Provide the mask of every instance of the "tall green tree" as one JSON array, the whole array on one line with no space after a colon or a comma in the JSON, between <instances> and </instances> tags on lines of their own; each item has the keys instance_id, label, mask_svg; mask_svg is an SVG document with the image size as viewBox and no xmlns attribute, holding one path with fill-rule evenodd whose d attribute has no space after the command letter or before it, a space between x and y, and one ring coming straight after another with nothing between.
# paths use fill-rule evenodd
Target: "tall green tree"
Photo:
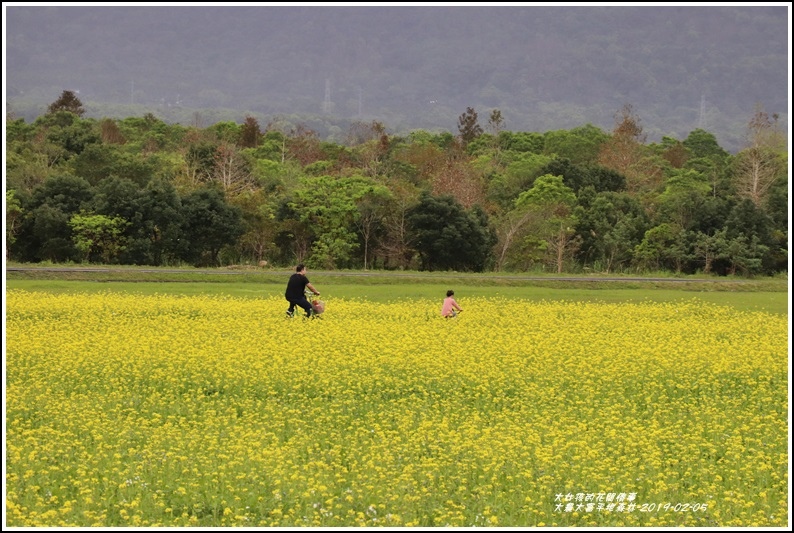
<instances>
[{"instance_id":1,"label":"tall green tree","mask_svg":"<svg viewBox=\"0 0 794 533\"><path fill-rule=\"evenodd\" d=\"M35 124L40 134L47 142L62 149L62 153L58 154L63 160L67 160L74 156L79 154L90 145L102 143L98 126L94 120L88 119L82 120L74 114L64 111L60 111L52 115L45 115L37 119Z\"/></svg>"},{"instance_id":2,"label":"tall green tree","mask_svg":"<svg viewBox=\"0 0 794 533\"><path fill-rule=\"evenodd\" d=\"M682 231L680 227L670 223L665 222L646 231L641 243L636 246L634 250L634 259L641 268L659 270L667 265L666 264L674 259L676 244Z\"/></svg>"},{"instance_id":3,"label":"tall green tree","mask_svg":"<svg viewBox=\"0 0 794 533\"><path fill-rule=\"evenodd\" d=\"M87 181L67 174L59 174L47 178L41 186L37 187L21 206L27 213L20 226L17 239L11 249L14 257L22 261L39 261L46 260L55 262L75 260L79 260L79 254L74 246L69 220L72 215L89 208L95 192Z\"/></svg>"},{"instance_id":4,"label":"tall green tree","mask_svg":"<svg viewBox=\"0 0 794 533\"><path fill-rule=\"evenodd\" d=\"M693 170L704 176L709 184L710 188L709 194L713 197L727 198L733 189L729 176L726 175L727 159L723 160L716 160L709 157L689 158L683 168L689 170Z\"/></svg>"},{"instance_id":5,"label":"tall green tree","mask_svg":"<svg viewBox=\"0 0 794 533\"><path fill-rule=\"evenodd\" d=\"M160 265L177 264L182 254L187 248L189 243L183 234L183 212L181 199L172 183L164 179L156 178L149 182L141 192L137 203L139 211L143 214L136 240L138 242L148 242L148 246L142 248L146 253L142 256L134 256L135 260L145 264ZM132 247L129 243L128 249Z\"/></svg>"},{"instance_id":6,"label":"tall green tree","mask_svg":"<svg viewBox=\"0 0 794 533\"><path fill-rule=\"evenodd\" d=\"M547 132L543 135L543 153L550 156L569 160L576 165L596 164L601 146L609 140L610 136L599 128L589 124L569 130L555 130Z\"/></svg>"},{"instance_id":7,"label":"tall green tree","mask_svg":"<svg viewBox=\"0 0 794 533\"><path fill-rule=\"evenodd\" d=\"M67 174L51 176L21 204L27 214L20 225L18 237L12 248L12 255L23 262L47 260L57 262L81 259L74 245L69 220L72 215L89 208L94 194L93 188L85 180Z\"/></svg>"},{"instance_id":8,"label":"tall green tree","mask_svg":"<svg viewBox=\"0 0 794 533\"><path fill-rule=\"evenodd\" d=\"M583 241L577 255L582 265L606 272L621 270L630 263L634 247L640 243L649 225L645 211L637 200L624 192L617 193L609 191L597 193L591 186L579 192L578 199L576 231Z\"/></svg>"},{"instance_id":9,"label":"tall green tree","mask_svg":"<svg viewBox=\"0 0 794 533\"><path fill-rule=\"evenodd\" d=\"M43 204L31 211L30 219L31 225L30 238L19 239L29 254L22 255L22 261L40 261L63 262L79 260L79 254L72 240L72 231L69 225L70 215L59 208L47 204Z\"/></svg>"},{"instance_id":10,"label":"tall green tree","mask_svg":"<svg viewBox=\"0 0 794 533\"><path fill-rule=\"evenodd\" d=\"M112 176L128 179L141 187L145 185L158 170L155 162L152 158L143 156L139 153L130 153L121 146L104 144L89 144L81 153L70 160L69 165L75 175L85 179L94 186Z\"/></svg>"},{"instance_id":11,"label":"tall green tree","mask_svg":"<svg viewBox=\"0 0 794 533\"><path fill-rule=\"evenodd\" d=\"M543 153L544 149L545 139L543 134L535 132L520 132L502 131L498 137L499 146L502 150L514 152L539 154Z\"/></svg>"},{"instance_id":12,"label":"tall green tree","mask_svg":"<svg viewBox=\"0 0 794 533\"><path fill-rule=\"evenodd\" d=\"M672 266L679 272L687 258L687 250L683 245L687 232L674 223L665 222L647 230L641 243L634 248L634 259L641 268L658 270Z\"/></svg>"},{"instance_id":13,"label":"tall green tree","mask_svg":"<svg viewBox=\"0 0 794 533\"><path fill-rule=\"evenodd\" d=\"M264 190L258 189L238 195L231 201L241 208L245 232L241 237L238 244L241 256L252 257L256 263L264 261L272 264L277 250L275 242L279 227L276 217L277 204L274 197L270 199Z\"/></svg>"},{"instance_id":14,"label":"tall green tree","mask_svg":"<svg viewBox=\"0 0 794 533\"><path fill-rule=\"evenodd\" d=\"M728 240L726 237L726 229L722 228L711 235L698 231L695 235L695 240L693 248L693 256L695 260L703 263L703 273L707 274L711 273L715 262L719 260L727 257L728 245Z\"/></svg>"},{"instance_id":15,"label":"tall green tree","mask_svg":"<svg viewBox=\"0 0 794 533\"><path fill-rule=\"evenodd\" d=\"M421 258L422 270L456 270L480 272L484 269L490 254L491 248L495 242L495 236L488 226L487 218L482 210L475 206L471 211L467 211L452 196L434 196L425 192L420 198L419 203L408 212L407 221L411 230L415 237L415 247Z\"/></svg>"},{"instance_id":16,"label":"tall green tree","mask_svg":"<svg viewBox=\"0 0 794 533\"><path fill-rule=\"evenodd\" d=\"M757 269L754 261L747 262L744 266L740 266L740 262L733 261L730 268L731 272L735 273L737 269L745 273L756 274L762 270L771 271L772 266L775 262L775 254L769 253L775 251L779 241L775 237L772 221L765 211L748 198L744 198L731 209L725 224L726 236L733 245L734 256L740 256L755 257L754 254L761 253L761 266Z\"/></svg>"},{"instance_id":17,"label":"tall green tree","mask_svg":"<svg viewBox=\"0 0 794 533\"><path fill-rule=\"evenodd\" d=\"M279 199L275 212L278 229L274 240L279 260L287 264L294 265L301 263L307 263L310 255L312 244L315 238L315 232L308 219L303 218L295 207L294 191L291 195L286 195Z\"/></svg>"},{"instance_id":18,"label":"tall green tree","mask_svg":"<svg viewBox=\"0 0 794 533\"><path fill-rule=\"evenodd\" d=\"M76 248L83 254L83 261L89 261L93 253L98 254L104 264L111 264L125 247L123 232L128 222L121 218L83 212L72 216L69 222Z\"/></svg>"},{"instance_id":19,"label":"tall green tree","mask_svg":"<svg viewBox=\"0 0 794 533\"><path fill-rule=\"evenodd\" d=\"M75 214L85 207L87 203L93 199L94 190L86 180L67 174L61 174L47 179L41 187L34 191L33 200L35 207L45 204L60 210L70 215Z\"/></svg>"},{"instance_id":20,"label":"tall green tree","mask_svg":"<svg viewBox=\"0 0 794 533\"><path fill-rule=\"evenodd\" d=\"M763 260L769 251L769 247L761 243L760 239L754 235L749 238L744 235L741 235L728 241L725 251L725 258L730 262L729 274L734 275L739 271L745 275L750 276L760 273L763 268Z\"/></svg>"},{"instance_id":21,"label":"tall green tree","mask_svg":"<svg viewBox=\"0 0 794 533\"><path fill-rule=\"evenodd\" d=\"M294 193L295 197L291 205L302 221L307 222L315 231L315 239L312 245L312 253L308 263L317 267L328 268L350 267L356 250L359 246L356 229L356 225L360 220L359 202L368 194L379 188L374 180L361 176L338 178L326 175L317 177L304 178Z\"/></svg>"},{"instance_id":22,"label":"tall green tree","mask_svg":"<svg viewBox=\"0 0 794 533\"><path fill-rule=\"evenodd\" d=\"M536 229L536 235L545 245L547 260L556 267L558 274L563 272L565 261L575 253L581 241L575 237L575 229L577 218L574 211L578 201L573 190L564 184L562 176L555 176L548 173L536 179L532 188L520 195L516 201L516 207L527 206L545 215L541 222Z\"/></svg>"},{"instance_id":23,"label":"tall green tree","mask_svg":"<svg viewBox=\"0 0 794 533\"><path fill-rule=\"evenodd\" d=\"M218 121L205 130L218 142L223 142L233 144L239 144L240 142L243 126L233 121Z\"/></svg>"},{"instance_id":24,"label":"tall green tree","mask_svg":"<svg viewBox=\"0 0 794 533\"><path fill-rule=\"evenodd\" d=\"M202 188L193 191L182 198L182 215L183 221L182 236L188 243L183 253L182 259L197 266L219 266L219 253L223 247L235 243L244 231L241 212L238 207L228 204L222 192L214 188Z\"/></svg>"},{"instance_id":25,"label":"tall green tree","mask_svg":"<svg viewBox=\"0 0 794 533\"><path fill-rule=\"evenodd\" d=\"M692 158L708 158L715 162L723 161L727 160L730 154L723 149L718 143L714 134L699 128L692 131L682 143L690 152Z\"/></svg>"},{"instance_id":26,"label":"tall green tree","mask_svg":"<svg viewBox=\"0 0 794 533\"><path fill-rule=\"evenodd\" d=\"M549 156L531 153L526 153L519 156L507 164L503 171L493 177L487 186L487 198L504 210L513 209L515 201L520 194L532 187L536 178L544 174L543 170L552 160Z\"/></svg>"},{"instance_id":27,"label":"tall green tree","mask_svg":"<svg viewBox=\"0 0 794 533\"><path fill-rule=\"evenodd\" d=\"M774 262L770 267L772 272L788 271L789 243L788 239L789 233L789 204L788 200L789 186L786 175L771 187L767 197L765 211L769 217L771 224L772 240L769 244L770 248L770 258Z\"/></svg>"},{"instance_id":28,"label":"tall green tree","mask_svg":"<svg viewBox=\"0 0 794 533\"><path fill-rule=\"evenodd\" d=\"M130 180L123 178L112 177L97 185L93 205L94 212L111 218L119 217L127 221L124 232L125 248L119 252L119 261L128 264L137 264L160 265L168 261L173 262L184 245L180 244L181 224L181 202L172 184L162 179L154 179L142 188Z\"/></svg>"},{"instance_id":29,"label":"tall green tree","mask_svg":"<svg viewBox=\"0 0 794 533\"><path fill-rule=\"evenodd\" d=\"M673 222L685 230L691 230L696 223L706 201L711 188L706 177L694 170L678 169L673 171L665 183L665 189L659 197L659 216L668 221Z\"/></svg>"}]
</instances>

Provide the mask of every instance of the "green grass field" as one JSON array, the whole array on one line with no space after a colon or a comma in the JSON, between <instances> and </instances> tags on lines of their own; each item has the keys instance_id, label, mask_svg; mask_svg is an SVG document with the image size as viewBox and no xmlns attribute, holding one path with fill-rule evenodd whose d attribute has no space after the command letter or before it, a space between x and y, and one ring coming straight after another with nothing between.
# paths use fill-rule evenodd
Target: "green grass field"
<instances>
[{"instance_id":1,"label":"green grass field","mask_svg":"<svg viewBox=\"0 0 794 533\"><path fill-rule=\"evenodd\" d=\"M425 298L443 300L446 290L453 289L460 301L479 296L495 296L532 302L543 301L572 301L612 303L653 301L660 302L699 300L710 303L729 306L741 311L764 311L777 314L788 314L788 280L784 278L749 280L702 278L660 280L656 278L645 280L607 281L595 276L578 280L556 278L551 276L535 279L489 274L479 275L455 273L416 273L310 272L309 277L330 305L335 298L360 299L381 303ZM145 294L218 295L258 298L282 295L289 272L256 272L169 270L123 268L75 272L31 271L6 273L6 288L58 293L115 291Z\"/></svg>"}]
</instances>

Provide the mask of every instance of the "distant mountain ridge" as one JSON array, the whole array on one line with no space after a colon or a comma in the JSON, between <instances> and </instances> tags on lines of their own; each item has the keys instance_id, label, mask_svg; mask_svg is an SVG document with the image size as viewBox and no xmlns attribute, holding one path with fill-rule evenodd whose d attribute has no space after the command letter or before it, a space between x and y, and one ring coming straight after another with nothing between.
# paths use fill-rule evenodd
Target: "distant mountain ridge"
<instances>
[{"instance_id":1,"label":"distant mountain ridge","mask_svg":"<svg viewBox=\"0 0 794 533\"><path fill-rule=\"evenodd\" d=\"M614 113L628 102L633 105L651 142L667 135L681 139L698 126L714 133L723 147L735 151L741 148L743 131L757 103L788 124L789 7L783 6L647 6L608 7L534 6L374 7L254 6L248 7L6 6L6 109L31 120L65 89L77 90L87 109L123 115L146 109L166 119L181 116L176 110L227 110L215 116L254 114L264 118L280 115L319 115L341 120L380 120L392 131L427 129L456 130L457 118L468 106L477 109L484 124L491 109L500 108L508 130L523 131L566 129L589 123L611 130Z\"/></svg>"}]
</instances>

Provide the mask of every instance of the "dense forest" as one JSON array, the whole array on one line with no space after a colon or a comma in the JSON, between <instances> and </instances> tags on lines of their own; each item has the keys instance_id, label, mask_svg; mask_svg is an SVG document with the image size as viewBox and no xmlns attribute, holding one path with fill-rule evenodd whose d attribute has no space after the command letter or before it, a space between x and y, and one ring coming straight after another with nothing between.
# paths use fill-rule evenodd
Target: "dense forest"
<instances>
[{"instance_id":1,"label":"dense forest","mask_svg":"<svg viewBox=\"0 0 794 533\"><path fill-rule=\"evenodd\" d=\"M758 106L746 122L746 146L733 156L721 147L711 132L696 128L682 140L664 136L660 142L647 142L641 119L630 103L614 111L614 126L609 132L590 124L542 133L507 130L500 109L482 117L471 106L458 116L457 134L418 130L398 136L378 121L352 123L342 143L323 141L307 125L285 121L262 124L250 115L241 123L222 121L207 127L168 124L151 114L121 119L86 118L84 106L74 92L66 90L33 122L7 115L6 210L7 256L8 260L148 265L293 265L302 261L314 268L399 269L475 271L638 272L714 273L720 275L769 275L788 270L788 147L777 117Z\"/></svg>"},{"instance_id":2,"label":"dense forest","mask_svg":"<svg viewBox=\"0 0 794 533\"><path fill-rule=\"evenodd\" d=\"M648 139L658 143L664 135L682 139L698 127L713 133L722 147L732 154L744 147L744 124L758 102L770 113L778 113L782 130L788 127L790 13L787 5L655 5L571 6L561 5L281 6L41 5L7 6L5 74L9 110L31 122L65 89L74 90L85 104L87 118L122 118L150 113L166 122L205 127L220 121L242 122L248 114L264 124L281 115L298 115L322 140L342 144L353 121L379 121L403 136L416 129L454 132L456 116L469 105L485 114L499 108L509 130L541 132L589 123L609 130L615 110L629 101L643 118Z\"/></svg>"}]
</instances>

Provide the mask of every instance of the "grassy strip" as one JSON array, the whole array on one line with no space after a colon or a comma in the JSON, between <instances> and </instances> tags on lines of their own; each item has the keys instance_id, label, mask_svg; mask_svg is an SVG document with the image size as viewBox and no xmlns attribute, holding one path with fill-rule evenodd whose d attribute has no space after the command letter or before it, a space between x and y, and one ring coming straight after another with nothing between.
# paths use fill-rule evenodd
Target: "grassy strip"
<instances>
[{"instance_id":1,"label":"grassy strip","mask_svg":"<svg viewBox=\"0 0 794 533\"><path fill-rule=\"evenodd\" d=\"M310 272L310 279L321 292L323 299L333 307L333 298L361 299L374 302L385 302L425 298L442 300L447 289L454 289L458 299L465 308L465 298L498 296L525 301L640 302L666 302L695 299L744 311L763 311L779 314L788 313L787 280L779 279L711 281L707 280L689 281L598 281L591 278L579 280L541 280L516 277L466 274L410 273L391 274L385 273L316 272ZM210 271L164 271L134 269L86 271L7 271L7 288L58 293L73 292L95 293L109 291L145 294L222 295L247 298L263 298L282 295L289 272L267 272L217 273Z\"/></svg>"},{"instance_id":2,"label":"grassy strip","mask_svg":"<svg viewBox=\"0 0 794 533\"><path fill-rule=\"evenodd\" d=\"M690 291L788 292L788 282L787 277L747 279L729 278L652 276L654 277L593 275L583 276L562 276L543 274L524 275L496 273L472 274L466 273L356 271L311 271L310 278L336 284L376 285L429 284L443 283L459 286L506 287L540 287L554 289L580 288L585 289L672 289ZM7 280L44 280L118 282L181 282L282 284L290 274L290 270L226 269L207 269L203 270L123 267L75 267L76 269L37 268L30 270L6 270Z\"/></svg>"}]
</instances>

